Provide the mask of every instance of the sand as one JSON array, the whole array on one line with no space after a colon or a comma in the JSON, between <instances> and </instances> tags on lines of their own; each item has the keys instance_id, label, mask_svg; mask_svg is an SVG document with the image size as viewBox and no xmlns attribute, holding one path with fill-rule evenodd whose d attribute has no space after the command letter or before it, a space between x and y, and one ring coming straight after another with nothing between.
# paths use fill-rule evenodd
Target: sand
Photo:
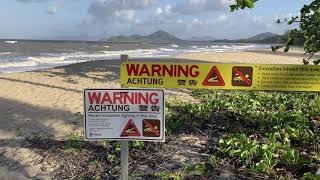
<instances>
[{"instance_id":1,"label":"sand","mask_svg":"<svg viewBox=\"0 0 320 180\"><path fill-rule=\"evenodd\" d=\"M281 51L274 53L270 51L272 50L267 49L259 50L255 50L243 52L218 53L199 53L185 54L176 56L176 58L189 59L193 59L212 62L221 63L221 62L226 63L247 63L270 64L302 64L302 59L307 57L309 57L304 55L302 50L300 49L295 48L289 53L279 52Z\"/></svg>"},{"instance_id":2,"label":"sand","mask_svg":"<svg viewBox=\"0 0 320 180\"><path fill-rule=\"evenodd\" d=\"M54 171L56 167L51 167L42 162L45 157L40 156L32 149L26 147L27 139L35 137L48 138L63 139L74 130L82 132L83 118L83 89L88 88L119 88L119 60L107 60L82 63L56 68L31 72L15 73L0 73L0 178L6 178L37 177L41 178L50 177L50 173ZM188 59L193 61L237 63L290 64L301 64L303 55L300 50L290 54L277 53L276 55L267 50L260 50L258 51L223 53L196 53L177 56L173 58L155 59L151 61L188 61L180 59ZM168 90L168 97L188 97L188 90Z\"/></svg>"}]
</instances>

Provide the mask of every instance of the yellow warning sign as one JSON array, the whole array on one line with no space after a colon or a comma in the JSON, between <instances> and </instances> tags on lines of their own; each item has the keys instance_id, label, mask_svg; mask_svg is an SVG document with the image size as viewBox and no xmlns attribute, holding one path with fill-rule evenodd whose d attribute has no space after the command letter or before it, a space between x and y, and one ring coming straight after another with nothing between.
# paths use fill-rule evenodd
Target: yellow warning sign
<instances>
[{"instance_id":1,"label":"yellow warning sign","mask_svg":"<svg viewBox=\"0 0 320 180\"><path fill-rule=\"evenodd\" d=\"M253 64L209 64L172 63L137 62L136 62L126 62L121 65L121 83L123 87L173 88L210 89L227 89L250 90L268 90L291 91L320 91L320 66L302 65L275 65Z\"/></svg>"}]
</instances>

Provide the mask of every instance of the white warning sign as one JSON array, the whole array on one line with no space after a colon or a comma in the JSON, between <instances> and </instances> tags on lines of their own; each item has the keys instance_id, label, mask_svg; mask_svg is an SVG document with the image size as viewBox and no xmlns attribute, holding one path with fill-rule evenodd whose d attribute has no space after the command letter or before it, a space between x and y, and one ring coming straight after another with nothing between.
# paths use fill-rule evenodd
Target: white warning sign
<instances>
[{"instance_id":1,"label":"white warning sign","mask_svg":"<svg viewBox=\"0 0 320 180\"><path fill-rule=\"evenodd\" d=\"M163 142L165 138L164 97L164 90L160 89L86 89L84 92L85 120L84 124L85 136L87 140L131 140L152 141Z\"/></svg>"}]
</instances>

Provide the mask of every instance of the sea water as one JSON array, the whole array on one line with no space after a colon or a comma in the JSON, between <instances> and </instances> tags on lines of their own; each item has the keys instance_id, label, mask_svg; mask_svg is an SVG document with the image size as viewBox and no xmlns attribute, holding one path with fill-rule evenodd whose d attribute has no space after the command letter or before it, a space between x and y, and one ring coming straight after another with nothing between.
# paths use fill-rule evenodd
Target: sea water
<instances>
[{"instance_id":1,"label":"sea water","mask_svg":"<svg viewBox=\"0 0 320 180\"><path fill-rule=\"evenodd\" d=\"M127 54L133 58L139 58L162 57L170 56L189 53L204 52L227 52L240 51L269 48L271 45L261 44L253 44L239 43L235 44L203 42L170 43L108 43L100 41L96 42L70 41L42 41L28 40L16 41L0 40L0 72L4 73L17 72L22 72L34 70L45 69L65 65L89 61L99 60L118 59L121 54Z\"/></svg>"}]
</instances>

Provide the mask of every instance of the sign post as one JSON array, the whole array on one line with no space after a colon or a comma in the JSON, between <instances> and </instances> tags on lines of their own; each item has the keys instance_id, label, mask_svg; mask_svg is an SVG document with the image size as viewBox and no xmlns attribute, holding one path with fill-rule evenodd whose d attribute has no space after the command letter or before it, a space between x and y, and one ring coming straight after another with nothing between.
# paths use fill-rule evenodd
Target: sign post
<instances>
[{"instance_id":1,"label":"sign post","mask_svg":"<svg viewBox=\"0 0 320 180\"><path fill-rule=\"evenodd\" d=\"M85 116L84 129L85 139L90 141L109 140L121 141L121 180L128 180L128 162L129 150L128 141L140 141L165 142L165 118L164 114L165 98L163 89L131 89L121 88L119 89L88 89L84 90L84 100ZM128 56L123 54L120 61L127 62Z\"/></svg>"},{"instance_id":2,"label":"sign post","mask_svg":"<svg viewBox=\"0 0 320 180\"><path fill-rule=\"evenodd\" d=\"M128 160L129 150L128 141L121 141L121 153L120 157L121 161L121 180L128 180Z\"/></svg>"},{"instance_id":3,"label":"sign post","mask_svg":"<svg viewBox=\"0 0 320 180\"><path fill-rule=\"evenodd\" d=\"M165 142L165 120L164 111L165 101L164 90L160 89L84 89L85 123L84 121L85 136L86 140L92 141L107 140L112 140L121 141L121 179L128 179L128 154L129 150L128 145L128 141L140 141Z\"/></svg>"},{"instance_id":4,"label":"sign post","mask_svg":"<svg viewBox=\"0 0 320 180\"><path fill-rule=\"evenodd\" d=\"M128 141L121 141L121 152L120 156L121 162L121 180L128 180L128 164L129 148ZM126 55L122 54L120 58L121 60L121 64L127 62L128 62L128 55ZM120 76L121 78L121 75Z\"/></svg>"}]
</instances>

